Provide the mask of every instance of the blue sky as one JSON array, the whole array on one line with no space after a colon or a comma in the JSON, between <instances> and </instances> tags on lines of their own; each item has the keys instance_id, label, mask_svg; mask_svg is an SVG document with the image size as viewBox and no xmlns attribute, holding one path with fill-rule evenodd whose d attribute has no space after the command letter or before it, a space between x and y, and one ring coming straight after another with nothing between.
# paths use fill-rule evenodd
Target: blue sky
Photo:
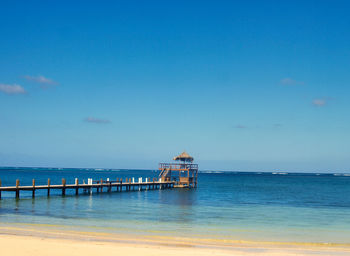
<instances>
[{"instance_id":1,"label":"blue sky","mask_svg":"<svg viewBox=\"0 0 350 256\"><path fill-rule=\"evenodd\" d=\"M170 160L173 156L185 150L192 154L203 169L213 169L247 171L274 171L349 172L350 138L350 120L348 116L350 108L350 22L349 1L99 1L1 1L0 34L0 166L100 167L105 168L156 168L158 162Z\"/></svg>"}]
</instances>

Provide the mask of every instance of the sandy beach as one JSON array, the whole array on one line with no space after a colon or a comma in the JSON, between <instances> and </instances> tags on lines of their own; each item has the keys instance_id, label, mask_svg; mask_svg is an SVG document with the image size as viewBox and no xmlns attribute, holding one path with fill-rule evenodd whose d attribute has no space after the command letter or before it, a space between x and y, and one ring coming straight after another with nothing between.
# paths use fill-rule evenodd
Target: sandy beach
<instances>
[{"instance_id":1,"label":"sandy beach","mask_svg":"<svg viewBox=\"0 0 350 256\"><path fill-rule=\"evenodd\" d=\"M166 237L152 236L144 237L127 234L118 234L96 233L60 230L54 228L18 227L4 226L0 228L0 242L1 254L15 256L19 255L36 256L43 256L50 255L55 256L68 255L96 255L100 254L117 255L142 255L146 256L155 255L238 255L246 256L253 255L316 255L350 255L350 248L348 245L330 244L320 244L266 243L243 241L225 241L188 239L184 239L173 237Z\"/></svg>"}]
</instances>

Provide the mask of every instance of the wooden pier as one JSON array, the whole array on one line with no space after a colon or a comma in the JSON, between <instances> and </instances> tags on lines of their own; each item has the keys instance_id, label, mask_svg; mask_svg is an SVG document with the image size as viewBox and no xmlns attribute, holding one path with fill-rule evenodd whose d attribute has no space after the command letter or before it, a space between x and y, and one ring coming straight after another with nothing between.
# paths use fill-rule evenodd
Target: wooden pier
<instances>
[{"instance_id":1,"label":"wooden pier","mask_svg":"<svg viewBox=\"0 0 350 256\"><path fill-rule=\"evenodd\" d=\"M47 196L50 196L50 190L61 190L62 197L66 195L66 190L71 190L75 191L75 194L78 195L80 190L92 194L94 189L96 190L96 193L104 192L108 192L117 191L115 192L138 190L149 190L162 189L173 188L175 183L174 181L167 181L160 179L152 178L154 179L146 178L144 181L143 178L138 178L138 182L135 182L134 178L128 178L123 181L122 179L117 179L113 181L108 179L106 180L101 179L97 180L88 179L88 183L79 183L79 181L76 177L74 184L66 184L66 179L62 179L62 184L54 185L51 184L51 180L49 178L46 185L36 185L35 179L32 180L32 185L21 186L19 181L17 178L15 186L1 186L1 179L0 182L0 200L1 198L1 192L4 191L11 192L15 192L15 197L19 200L21 191L32 191L32 197L35 197L36 190L47 190Z\"/></svg>"},{"instance_id":2,"label":"wooden pier","mask_svg":"<svg viewBox=\"0 0 350 256\"><path fill-rule=\"evenodd\" d=\"M2 186L0 181L0 200L2 191L11 192L15 192L15 197L19 200L21 191L31 191L33 199L37 190L47 190L47 196L50 196L51 190L61 190L62 197L66 195L66 190L71 190L75 191L75 195L79 195L79 190L82 190L86 193L92 194L95 188L97 193L102 192L112 192L113 190L117 192L136 190L150 190L172 188L197 188L198 168L198 164L193 164L194 158L185 152L173 158L173 160L180 162L176 163L159 163L159 178L144 178L146 179L140 178L135 183L135 178L117 179L113 181L109 179L105 180L102 179L96 180L89 178L87 184L84 182L80 184L78 178L75 178L75 184L66 184L66 179L62 178L62 183L57 185L52 185L49 178L46 185L37 185L34 178L32 181L32 185L21 186L18 178L16 181L16 186Z\"/></svg>"}]
</instances>

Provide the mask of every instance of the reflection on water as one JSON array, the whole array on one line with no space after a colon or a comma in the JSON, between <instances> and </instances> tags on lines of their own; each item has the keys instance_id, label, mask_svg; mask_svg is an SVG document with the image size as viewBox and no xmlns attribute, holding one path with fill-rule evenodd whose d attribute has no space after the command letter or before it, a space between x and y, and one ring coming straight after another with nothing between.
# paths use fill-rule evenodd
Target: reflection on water
<instances>
[{"instance_id":1,"label":"reflection on water","mask_svg":"<svg viewBox=\"0 0 350 256\"><path fill-rule=\"evenodd\" d=\"M191 207L196 204L196 189L188 189L186 188L182 189L178 189L174 188L176 189L164 190L159 190L159 197L160 203L165 204L176 205L184 208L185 209L187 207Z\"/></svg>"},{"instance_id":2,"label":"reflection on water","mask_svg":"<svg viewBox=\"0 0 350 256\"><path fill-rule=\"evenodd\" d=\"M194 212L195 211L196 197L196 193L195 189L173 189L169 190L159 190L159 200L161 204L165 206L166 210L165 214L160 216L159 221L175 221L179 223L191 223L195 221L196 216Z\"/></svg>"}]
</instances>

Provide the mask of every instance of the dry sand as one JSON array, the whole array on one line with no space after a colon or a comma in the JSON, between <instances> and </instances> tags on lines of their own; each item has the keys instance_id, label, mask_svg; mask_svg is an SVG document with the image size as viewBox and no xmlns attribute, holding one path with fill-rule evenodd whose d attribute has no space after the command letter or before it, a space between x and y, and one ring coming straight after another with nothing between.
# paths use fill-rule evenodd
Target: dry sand
<instances>
[{"instance_id":1,"label":"dry sand","mask_svg":"<svg viewBox=\"0 0 350 256\"><path fill-rule=\"evenodd\" d=\"M13 227L0 227L0 255L9 256L69 256L82 255L86 256L107 255L135 255L139 256L168 255L179 255L183 256L190 255L200 255L204 256L215 255L253 255L269 256L280 255L350 255L350 247L346 245L293 244L273 243L264 243L237 241L194 240L168 237L142 237L131 235L120 235L101 233L93 233L47 229L42 229L35 227L27 227L23 228Z\"/></svg>"}]
</instances>

